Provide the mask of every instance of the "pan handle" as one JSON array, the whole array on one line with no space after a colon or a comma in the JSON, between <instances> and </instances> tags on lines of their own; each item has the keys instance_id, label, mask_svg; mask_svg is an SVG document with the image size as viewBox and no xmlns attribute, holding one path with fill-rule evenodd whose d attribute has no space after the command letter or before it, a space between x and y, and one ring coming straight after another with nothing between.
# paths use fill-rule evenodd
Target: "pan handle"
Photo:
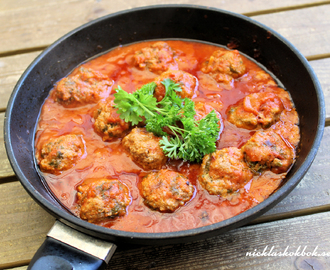
<instances>
[{"instance_id":1,"label":"pan handle","mask_svg":"<svg viewBox=\"0 0 330 270\"><path fill-rule=\"evenodd\" d=\"M52 269L67 270L88 270L105 269L116 249L116 245L112 243L89 236L77 231L57 220L49 232L46 239L32 259L27 270L48 270Z\"/></svg>"}]
</instances>

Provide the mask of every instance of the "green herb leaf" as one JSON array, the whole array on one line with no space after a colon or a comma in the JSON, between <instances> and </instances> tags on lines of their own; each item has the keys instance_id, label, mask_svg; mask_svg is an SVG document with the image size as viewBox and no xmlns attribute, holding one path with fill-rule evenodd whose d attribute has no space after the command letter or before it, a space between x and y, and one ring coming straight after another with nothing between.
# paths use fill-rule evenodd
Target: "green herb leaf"
<instances>
[{"instance_id":1,"label":"green herb leaf","mask_svg":"<svg viewBox=\"0 0 330 270\"><path fill-rule=\"evenodd\" d=\"M137 125L139 122L144 121L142 117L147 118L152 117L154 113L153 111L156 106L157 102L156 98L152 96L157 83L153 82L143 86L143 87L132 94L125 92L119 85L116 89L116 93L114 95L115 99L114 100L115 105L114 107L118 109L118 113L120 116L120 118L125 120L125 122L132 122L133 125Z\"/></svg>"},{"instance_id":2,"label":"green herb leaf","mask_svg":"<svg viewBox=\"0 0 330 270\"><path fill-rule=\"evenodd\" d=\"M194 118L196 113L194 102L187 98L184 99L177 95L177 92L181 92L182 90L179 84L175 83L170 79L166 79L161 83L165 86L166 92L165 96L159 103L153 95L156 87L156 83L150 83L145 85L135 92L131 94L124 91L120 86L116 89L115 100L116 107L121 118L136 125L140 122L145 121L147 131L152 132L158 136L162 136L162 140L160 140L160 145L166 155L173 159L182 159L193 162L200 162L205 155L213 152L217 149L215 143L219 133L219 120L214 110L202 119L197 122Z\"/></svg>"}]
</instances>

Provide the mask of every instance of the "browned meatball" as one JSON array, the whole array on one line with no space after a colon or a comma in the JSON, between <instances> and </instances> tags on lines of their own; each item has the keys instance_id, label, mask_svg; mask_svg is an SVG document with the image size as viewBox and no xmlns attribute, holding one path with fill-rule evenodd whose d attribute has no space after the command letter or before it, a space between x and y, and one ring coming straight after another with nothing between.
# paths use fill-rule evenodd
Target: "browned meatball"
<instances>
[{"instance_id":1,"label":"browned meatball","mask_svg":"<svg viewBox=\"0 0 330 270\"><path fill-rule=\"evenodd\" d=\"M209 74L219 83L230 84L233 79L242 76L245 72L246 69L241 56L239 52L236 50L229 51L220 49L220 50L215 51L207 61L203 63L202 72Z\"/></svg>"},{"instance_id":2,"label":"browned meatball","mask_svg":"<svg viewBox=\"0 0 330 270\"><path fill-rule=\"evenodd\" d=\"M101 103L99 107L94 111L94 117L95 121L94 124L94 128L95 132L99 134L102 137L103 141L112 141L113 139L120 138L124 137L128 132L130 128L130 124L121 119L118 113L116 108L114 108L114 103L112 99L106 103Z\"/></svg>"},{"instance_id":3,"label":"browned meatball","mask_svg":"<svg viewBox=\"0 0 330 270\"><path fill-rule=\"evenodd\" d=\"M153 73L160 74L165 71L171 69L177 69L177 64L174 59L175 54L171 47L167 43L163 42L157 42L152 45L148 47L143 48L135 53L134 58L135 63L138 67L143 69L146 68Z\"/></svg>"},{"instance_id":4,"label":"browned meatball","mask_svg":"<svg viewBox=\"0 0 330 270\"><path fill-rule=\"evenodd\" d=\"M253 79L255 81L262 82L263 84L267 86L270 85L276 86L276 83L269 73L266 72L262 70L256 71L258 70L253 70L249 72L249 74Z\"/></svg>"},{"instance_id":5,"label":"browned meatball","mask_svg":"<svg viewBox=\"0 0 330 270\"><path fill-rule=\"evenodd\" d=\"M80 207L80 215L81 219L87 220L89 222L99 222L111 218L118 216L122 216L126 214L126 209L131 201L130 195L127 187L119 181L115 179L91 179L86 181L81 185L77 189L77 203Z\"/></svg>"},{"instance_id":6,"label":"browned meatball","mask_svg":"<svg viewBox=\"0 0 330 270\"><path fill-rule=\"evenodd\" d=\"M249 70L247 76L242 76L239 80L246 83L246 85L248 88L249 92L253 93L254 92L260 92L269 87L269 86L274 87L278 86L277 85L275 81L270 74L262 70L257 70L251 69L253 70Z\"/></svg>"},{"instance_id":7,"label":"browned meatball","mask_svg":"<svg viewBox=\"0 0 330 270\"><path fill-rule=\"evenodd\" d=\"M101 99L106 97L110 90L113 83L109 78L98 71L81 67L75 75L70 75L64 78L57 83L54 90L53 95L55 100L59 103L66 107L76 107L91 103L96 103Z\"/></svg>"},{"instance_id":8,"label":"browned meatball","mask_svg":"<svg viewBox=\"0 0 330 270\"><path fill-rule=\"evenodd\" d=\"M177 172L165 169L155 172L150 173L145 177L144 177L141 183L141 194L144 199L144 203L153 209L158 210L162 212L172 212L181 206L191 199L194 193L194 188L189 181L187 177Z\"/></svg>"},{"instance_id":9,"label":"browned meatball","mask_svg":"<svg viewBox=\"0 0 330 270\"><path fill-rule=\"evenodd\" d=\"M261 172L265 170L270 170L275 173L282 173L288 171L288 170L294 162L295 156L294 150L291 145L286 143L282 137L276 133L273 129L270 129L265 131L258 131L245 143L241 149L244 155L245 160L251 169L255 172Z\"/></svg>"},{"instance_id":10,"label":"browned meatball","mask_svg":"<svg viewBox=\"0 0 330 270\"><path fill-rule=\"evenodd\" d=\"M203 188L204 188L212 195L219 195L223 197L227 197L235 193L247 183L253 176L252 172L248 167L244 160L242 152L238 148L234 147L230 147L219 150L211 154L206 155L203 159L202 165L201 166L202 172L199 177L199 181Z\"/></svg>"},{"instance_id":11,"label":"browned meatball","mask_svg":"<svg viewBox=\"0 0 330 270\"><path fill-rule=\"evenodd\" d=\"M153 133L149 132L144 128L134 128L127 136L123 138L122 142L123 148L128 152L131 157L133 161L145 170L160 169L166 162L167 158L163 152L159 144L160 138L154 135Z\"/></svg>"},{"instance_id":12,"label":"browned meatball","mask_svg":"<svg viewBox=\"0 0 330 270\"><path fill-rule=\"evenodd\" d=\"M161 76L157 77L155 80L157 86L156 86L154 94L157 99L157 101L161 101L164 97L166 93L166 91L165 87L161 82L165 79L169 78L170 79L181 86L182 91L181 92L177 92L177 94L183 98L192 98L194 95L198 86L198 81L196 77L186 72L179 70L170 70L161 74Z\"/></svg>"},{"instance_id":13,"label":"browned meatball","mask_svg":"<svg viewBox=\"0 0 330 270\"><path fill-rule=\"evenodd\" d=\"M282 101L276 94L267 92L261 92L248 95L236 105L230 107L227 113L227 120L238 127L248 129L267 128L274 124L279 119L280 115L284 109Z\"/></svg>"},{"instance_id":14,"label":"browned meatball","mask_svg":"<svg viewBox=\"0 0 330 270\"><path fill-rule=\"evenodd\" d=\"M299 120L298 115L295 109L291 109L290 111L286 111L282 113L279 121L273 126L272 127L276 132L277 133L281 135L283 139L284 139L289 143L296 149L298 145L300 140L300 130L298 124L299 124Z\"/></svg>"},{"instance_id":15,"label":"browned meatball","mask_svg":"<svg viewBox=\"0 0 330 270\"><path fill-rule=\"evenodd\" d=\"M41 171L56 174L58 174L65 170L69 169L74 166L77 160L83 153L84 149L84 145L82 141L80 136L76 135L64 135L57 138L51 140L44 144L41 150L37 154L37 158Z\"/></svg>"}]
</instances>

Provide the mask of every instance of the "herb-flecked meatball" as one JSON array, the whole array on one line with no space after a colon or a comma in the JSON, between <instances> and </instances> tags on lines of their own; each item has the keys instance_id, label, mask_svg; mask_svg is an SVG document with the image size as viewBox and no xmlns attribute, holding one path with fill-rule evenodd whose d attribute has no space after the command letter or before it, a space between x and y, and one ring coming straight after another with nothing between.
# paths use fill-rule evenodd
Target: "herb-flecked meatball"
<instances>
[{"instance_id":1,"label":"herb-flecked meatball","mask_svg":"<svg viewBox=\"0 0 330 270\"><path fill-rule=\"evenodd\" d=\"M141 183L141 194L144 199L144 203L151 208L163 212L172 212L184 204L191 199L194 193L194 188L187 177L177 172L167 169L163 169L157 172L152 172L147 175L143 179Z\"/></svg>"},{"instance_id":2,"label":"herb-flecked meatball","mask_svg":"<svg viewBox=\"0 0 330 270\"><path fill-rule=\"evenodd\" d=\"M127 187L119 181L115 179L94 179L90 180L86 180L82 185L78 186L77 191L77 202L80 207L80 215L81 219L87 220L89 222L99 222L111 218L118 216L122 216L126 214L126 209L131 202L131 198Z\"/></svg>"},{"instance_id":3,"label":"herb-flecked meatball","mask_svg":"<svg viewBox=\"0 0 330 270\"><path fill-rule=\"evenodd\" d=\"M202 187L208 191L212 195L219 195L223 197L228 197L228 195L232 195L245 185L253 176L252 172L244 161L244 158L242 153L239 148L233 147L218 150L211 154L204 156L203 161L201 167L202 171L199 177L199 181Z\"/></svg>"},{"instance_id":4,"label":"herb-flecked meatball","mask_svg":"<svg viewBox=\"0 0 330 270\"><path fill-rule=\"evenodd\" d=\"M277 84L270 74L266 72L263 70L255 70L253 69L248 71L248 75L240 77L239 79L241 82L245 82L249 92L252 93L263 91L268 88L271 87L275 87L278 85Z\"/></svg>"},{"instance_id":5,"label":"herb-flecked meatball","mask_svg":"<svg viewBox=\"0 0 330 270\"><path fill-rule=\"evenodd\" d=\"M102 137L103 141L112 141L113 139L120 138L124 137L128 132L130 128L130 124L121 119L118 113L116 108L114 108L114 103L112 99L106 103L101 103L99 107L94 111L94 117L95 121L94 124L94 128L95 132L99 134Z\"/></svg>"},{"instance_id":6,"label":"herb-flecked meatball","mask_svg":"<svg viewBox=\"0 0 330 270\"><path fill-rule=\"evenodd\" d=\"M122 142L123 148L127 151L134 162L145 170L159 169L166 163L167 159L164 153L159 144L161 138L154 135L153 133L149 132L144 128L134 128L128 135L123 138Z\"/></svg>"},{"instance_id":7,"label":"herb-flecked meatball","mask_svg":"<svg viewBox=\"0 0 330 270\"><path fill-rule=\"evenodd\" d=\"M37 153L37 158L39 166L41 171L56 174L58 174L65 170L69 169L74 166L79 157L83 154L84 149L84 145L82 141L81 136L77 135L64 135L54 139L50 139L47 143L45 143L42 147L39 153Z\"/></svg>"},{"instance_id":8,"label":"herb-flecked meatball","mask_svg":"<svg viewBox=\"0 0 330 270\"><path fill-rule=\"evenodd\" d=\"M227 113L228 121L240 128L250 129L264 128L264 129L269 127L273 124L279 119L280 115L284 109L282 101L276 94L267 92L261 92L248 95L236 105L230 107Z\"/></svg>"},{"instance_id":9,"label":"herb-flecked meatball","mask_svg":"<svg viewBox=\"0 0 330 270\"><path fill-rule=\"evenodd\" d=\"M299 118L297 113L295 109L293 107L290 111L286 111L282 113L280 118L278 122L274 125L272 127L275 131L275 132L279 134L289 143L296 149L298 146L300 139L300 130L298 125L299 123Z\"/></svg>"},{"instance_id":10,"label":"herb-flecked meatball","mask_svg":"<svg viewBox=\"0 0 330 270\"><path fill-rule=\"evenodd\" d=\"M168 78L172 80L174 82L180 85L182 91L177 93L180 97L185 98L192 98L194 95L198 86L198 82L197 78L189 73L179 70L170 70L163 73L158 77L155 80L157 86L156 86L154 94L157 99L157 101L161 101L164 97L166 93L166 91L165 87L162 83L163 80Z\"/></svg>"},{"instance_id":11,"label":"herb-flecked meatball","mask_svg":"<svg viewBox=\"0 0 330 270\"><path fill-rule=\"evenodd\" d=\"M159 74L170 69L176 69L178 68L174 58L175 54L171 47L167 43L163 42L157 42L152 45L144 48L143 48L135 53L134 58L135 63L138 67L142 69L146 68L150 71L154 73Z\"/></svg>"},{"instance_id":12,"label":"herb-flecked meatball","mask_svg":"<svg viewBox=\"0 0 330 270\"><path fill-rule=\"evenodd\" d=\"M285 141L281 136L276 133L273 129L271 129L264 131L258 131L245 143L241 149L244 155L245 160L250 168L255 172L261 172L265 170L270 170L275 173L283 173L287 171L293 163L295 156L294 150L290 144Z\"/></svg>"},{"instance_id":13,"label":"herb-flecked meatball","mask_svg":"<svg viewBox=\"0 0 330 270\"><path fill-rule=\"evenodd\" d=\"M54 92L53 94L56 101L66 107L76 107L81 106L86 104L95 103L101 99L106 97L111 89L113 82L108 76L102 74L101 72L81 67L75 75L70 75L60 80L55 86Z\"/></svg>"},{"instance_id":14,"label":"herb-flecked meatball","mask_svg":"<svg viewBox=\"0 0 330 270\"><path fill-rule=\"evenodd\" d=\"M227 84L231 84L231 82L234 78L238 78L244 74L246 69L241 56L237 50L227 51L229 50L216 50L210 57L205 63L204 61L201 71L205 73L210 74L217 82Z\"/></svg>"}]
</instances>

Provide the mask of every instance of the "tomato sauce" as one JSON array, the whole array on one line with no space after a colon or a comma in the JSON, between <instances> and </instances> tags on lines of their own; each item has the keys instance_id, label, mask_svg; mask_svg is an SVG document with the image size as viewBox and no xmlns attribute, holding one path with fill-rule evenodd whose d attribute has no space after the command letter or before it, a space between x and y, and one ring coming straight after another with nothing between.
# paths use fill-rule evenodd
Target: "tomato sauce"
<instances>
[{"instance_id":1,"label":"tomato sauce","mask_svg":"<svg viewBox=\"0 0 330 270\"><path fill-rule=\"evenodd\" d=\"M139 184L141 180L147 173L132 161L122 147L120 138L111 142L104 142L101 137L95 133L93 126L93 111L97 104L89 104L74 108L67 108L55 101L50 94L42 108L36 132L35 147L37 152L41 149L42 145L50 139L67 134L77 134L82 135L85 147L82 156L72 168L57 175L49 173L41 173L51 190L61 203L67 207L74 214L79 217L79 207L76 203L76 189L84 180L92 178L105 178L118 179L128 187L132 201L128 207L126 215L97 223L99 225L113 229L137 232L166 232L190 229L219 222L239 214L256 205L265 199L278 188L285 177L286 173L276 174L269 171L255 175L240 191L238 195L228 200L215 195L211 195L201 187L198 181L198 176L200 172L200 164L193 164L180 160L169 160L163 168L171 169L186 175L195 188L195 192L192 199L173 213L162 213L148 208L144 203L139 191ZM240 78L235 80L233 88L228 90L220 86L201 74L200 67L218 47L213 45L201 43L175 40L169 40L165 42L176 52L179 68L195 76L199 79L198 91L192 100L204 102L210 105L221 114L222 120L221 133L216 145L218 149L229 147L241 147L253 134L256 130L246 130L235 126L227 121L227 111L229 106L235 104L244 97L254 91L263 80L254 81L252 75L262 70L257 64L243 56L246 73ZM81 65L86 68L90 68L108 76L114 81L110 95L114 95L117 85L129 93L154 80L158 75L146 70L142 70L131 65L133 55L137 51L153 43L152 41L138 43L127 46L120 46Z\"/></svg>"}]
</instances>

